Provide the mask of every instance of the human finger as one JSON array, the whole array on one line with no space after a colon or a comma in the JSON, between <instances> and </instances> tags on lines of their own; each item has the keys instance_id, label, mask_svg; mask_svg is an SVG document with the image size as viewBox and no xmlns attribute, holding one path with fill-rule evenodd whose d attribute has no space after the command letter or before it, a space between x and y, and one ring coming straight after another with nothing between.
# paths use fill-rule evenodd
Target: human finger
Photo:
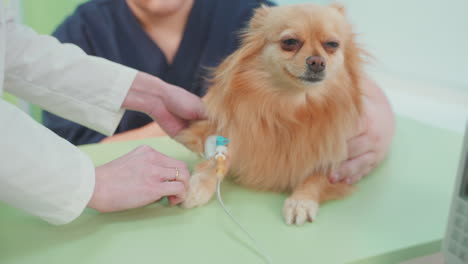
<instances>
[{"instance_id":1,"label":"human finger","mask_svg":"<svg viewBox=\"0 0 468 264\"><path fill-rule=\"evenodd\" d=\"M366 153L372 150L373 145L371 139L368 135L369 134L365 133L358 136L349 140L347 144L348 154L347 160L353 159Z\"/></svg>"},{"instance_id":2,"label":"human finger","mask_svg":"<svg viewBox=\"0 0 468 264\"><path fill-rule=\"evenodd\" d=\"M172 89L168 90L168 93L170 93L165 102L167 107L169 111L178 117L184 120L197 120L206 118L205 107L200 97L197 96L189 92L182 88L173 85Z\"/></svg>"},{"instance_id":3,"label":"human finger","mask_svg":"<svg viewBox=\"0 0 468 264\"><path fill-rule=\"evenodd\" d=\"M185 200L185 194L186 193L174 196L169 196L168 199L170 204L172 205L176 205L180 203Z\"/></svg>"},{"instance_id":4,"label":"human finger","mask_svg":"<svg viewBox=\"0 0 468 264\"><path fill-rule=\"evenodd\" d=\"M174 181L168 181L164 182L160 185L161 187L159 191L160 195L163 196L168 196L181 195L185 193L186 191L184 184L182 182Z\"/></svg>"},{"instance_id":5,"label":"human finger","mask_svg":"<svg viewBox=\"0 0 468 264\"><path fill-rule=\"evenodd\" d=\"M359 118L358 122L357 127L356 129L352 135L348 140L348 141L361 135L367 131L368 129L368 118L364 115L363 115Z\"/></svg>"},{"instance_id":6,"label":"human finger","mask_svg":"<svg viewBox=\"0 0 468 264\"><path fill-rule=\"evenodd\" d=\"M346 183L350 184L354 183L362 177L368 169L369 167L373 167L376 161L376 156L375 152L369 152L350 160L345 161L339 168L338 173L340 176L340 180L344 180Z\"/></svg>"},{"instance_id":7,"label":"human finger","mask_svg":"<svg viewBox=\"0 0 468 264\"><path fill-rule=\"evenodd\" d=\"M172 137L178 134L181 130L187 126L187 122L184 119L177 116L172 113L167 109L163 103L156 105L153 109L152 113L151 113L154 119L168 135Z\"/></svg>"},{"instance_id":8,"label":"human finger","mask_svg":"<svg viewBox=\"0 0 468 264\"><path fill-rule=\"evenodd\" d=\"M158 168L160 175L161 180L164 181L175 181L183 183L185 188L189 187L188 186L188 183L189 175L188 171L185 169L174 167L161 167L159 168Z\"/></svg>"},{"instance_id":9,"label":"human finger","mask_svg":"<svg viewBox=\"0 0 468 264\"><path fill-rule=\"evenodd\" d=\"M349 177L344 180L347 184L354 184L359 181L372 170L373 166L369 166L367 167L359 173L353 175Z\"/></svg>"}]
</instances>

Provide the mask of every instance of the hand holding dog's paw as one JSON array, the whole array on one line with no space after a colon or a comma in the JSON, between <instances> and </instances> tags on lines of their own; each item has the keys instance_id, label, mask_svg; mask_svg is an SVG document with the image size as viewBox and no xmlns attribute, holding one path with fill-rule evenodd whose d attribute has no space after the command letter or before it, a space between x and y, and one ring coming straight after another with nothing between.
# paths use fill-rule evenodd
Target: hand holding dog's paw
<instances>
[{"instance_id":1,"label":"hand holding dog's paw","mask_svg":"<svg viewBox=\"0 0 468 264\"><path fill-rule=\"evenodd\" d=\"M297 199L290 197L285 201L283 209L283 213L285 221L288 225L294 224L299 225L303 225L307 221L313 222L316 218L319 209L319 205L316 201L312 200L301 199Z\"/></svg>"},{"instance_id":2,"label":"hand holding dog's paw","mask_svg":"<svg viewBox=\"0 0 468 264\"><path fill-rule=\"evenodd\" d=\"M189 189L185 199L181 205L184 208L191 208L200 206L208 203L211 198L216 190L216 182L211 179L202 179L207 177L199 173L194 173L190 179L189 184Z\"/></svg>"}]
</instances>

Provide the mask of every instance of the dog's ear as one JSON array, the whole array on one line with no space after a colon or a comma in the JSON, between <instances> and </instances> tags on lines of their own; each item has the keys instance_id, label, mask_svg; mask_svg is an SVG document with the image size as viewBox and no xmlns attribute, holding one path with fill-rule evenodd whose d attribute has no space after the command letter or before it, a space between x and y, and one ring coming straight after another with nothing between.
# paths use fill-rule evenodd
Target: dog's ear
<instances>
[{"instance_id":1,"label":"dog's ear","mask_svg":"<svg viewBox=\"0 0 468 264\"><path fill-rule=\"evenodd\" d=\"M329 6L335 9L343 15L346 15L346 11L344 5L341 4L341 3L334 2L333 4L332 2Z\"/></svg>"},{"instance_id":2,"label":"dog's ear","mask_svg":"<svg viewBox=\"0 0 468 264\"><path fill-rule=\"evenodd\" d=\"M258 9L249 23L249 26L240 31L239 34L241 43L239 48L226 58L216 69L214 76L214 85L210 88L211 90L216 89L219 91L226 91L232 88L231 82L233 78L242 71L246 61L252 58L254 58L258 55L265 43L265 37L262 32L261 27L264 23L265 16L268 14L270 8L263 6Z\"/></svg>"},{"instance_id":3,"label":"dog's ear","mask_svg":"<svg viewBox=\"0 0 468 264\"><path fill-rule=\"evenodd\" d=\"M249 22L249 26L241 31L240 30L241 43L241 47L235 52L236 56L232 56L241 61L249 57L254 54L258 53L261 48L264 44L265 40L264 33L262 27L265 23L266 18L271 11L271 7L265 5L261 5L260 7L256 9L253 16Z\"/></svg>"},{"instance_id":4,"label":"dog's ear","mask_svg":"<svg viewBox=\"0 0 468 264\"><path fill-rule=\"evenodd\" d=\"M271 8L265 5L263 5L256 9L253 16L249 22L249 26L240 31L239 34L241 43L240 47L225 59L222 64L218 66L215 72L215 76L214 81L220 89L225 90L230 87L229 83L234 75L238 73L246 60L255 57L261 50L265 42L265 38L261 29L262 25L264 25L265 19L268 14L271 10Z\"/></svg>"},{"instance_id":5,"label":"dog's ear","mask_svg":"<svg viewBox=\"0 0 468 264\"><path fill-rule=\"evenodd\" d=\"M255 29L256 29L262 26L266 17L270 11L271 8L263 4L259 7L260 8L255 9L255 12L252 18L249 23L250 28Z\"/></svg>"}]
</instances>

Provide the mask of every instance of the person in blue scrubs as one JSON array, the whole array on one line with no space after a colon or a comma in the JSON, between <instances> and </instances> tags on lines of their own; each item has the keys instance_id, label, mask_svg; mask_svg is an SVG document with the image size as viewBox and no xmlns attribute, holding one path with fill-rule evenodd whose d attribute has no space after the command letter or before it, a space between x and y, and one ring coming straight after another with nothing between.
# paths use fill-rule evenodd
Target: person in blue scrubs
<instances>
[{"instance_id":1,"label":"person in blue scrubs","mask_svg":"<svg viewBox=\"0 0 468 264\"><path fill-rule=\"evenodd\" d=\"M254 0L233 1L219 0L177 0L173 1L135 0L92 0L78 7L75 12L60 25L53 35L62 42L76 44L90 55L99 56L156 76L169 83L183 88L199 96L203 96L206 92L209 69L217 66L220 62L237 48L239 44L238 32L244 27L253 14L253 10L262 4L273 5L271 2ZM43 112L43 121L46 126L60 136L77 145L101 142L106 136L90 129L47 112ZM151 118L140 112L127 110L117 130L116 134L142 127L152 122ZM176 31L180 29L180 36L173 36ZM161 35L152 35L158 29ZM183 22L178 28L177 22Z\"/></svg>"}]
</instances>

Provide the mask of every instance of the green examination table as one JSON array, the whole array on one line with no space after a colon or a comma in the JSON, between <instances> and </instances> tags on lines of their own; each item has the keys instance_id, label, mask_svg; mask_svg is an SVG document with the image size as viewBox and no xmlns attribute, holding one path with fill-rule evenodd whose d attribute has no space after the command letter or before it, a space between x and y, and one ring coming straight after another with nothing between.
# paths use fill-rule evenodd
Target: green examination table
<instances>
[{"instance_id":1,"label":"green examination table","mask_svg":"<svg viewBox=\"0 0 468 264\"><path fill-rule=\"evenodd\" d=\"M347 199L326 203L321 208L316 222L299 227L286 225L282 218L282 207L287 194L256 192L227 181L222 184L221 189L225 204L244 226L252 233L273 259L273 263L312 263L316 264L367 263L371 264L398 263L415 257L438 252L445 233L448 214L462 142L461 134L433 127L399 116L397 120L397 132L390 154L380 167L357 184L358 190ZM228 217L214 198L209 204L203 207L188 210L168 206L166 200L143 208L119 213L101 214L89 209L72 223L64 226L52 226L39 219L0 203L0 264L50 264L61 263L111 264L170 263L265 263L264 259L256 252L250 240ZM168 138L157 138L139 141L90 145L80 147L99 165L118 157L140 145L146 144L168 155L194 165L198 159L183 147Z\"/></svg>"}]
</instances>

